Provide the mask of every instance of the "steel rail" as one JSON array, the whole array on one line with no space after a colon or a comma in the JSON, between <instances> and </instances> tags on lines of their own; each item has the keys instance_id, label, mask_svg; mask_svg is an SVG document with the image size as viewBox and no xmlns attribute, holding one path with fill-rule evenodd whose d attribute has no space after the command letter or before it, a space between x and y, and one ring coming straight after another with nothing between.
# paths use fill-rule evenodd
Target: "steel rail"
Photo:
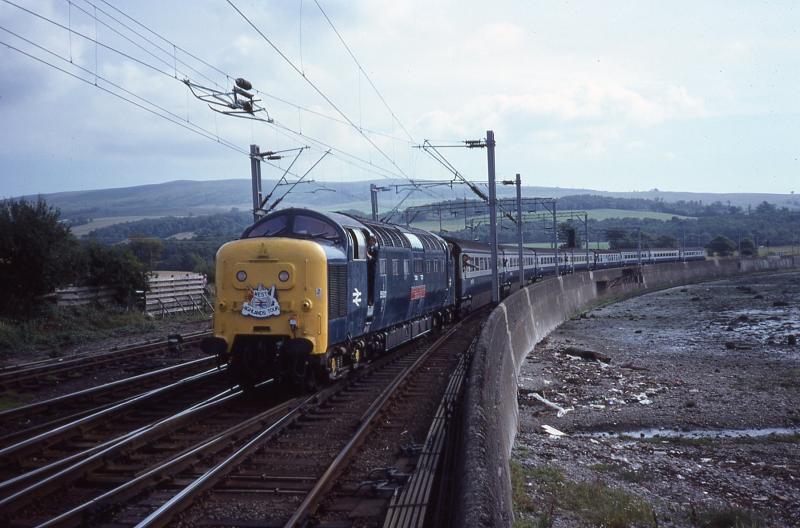
<instances>
[{"instance_id":1,"label":"steel rail","mask_svg":"<svg viewBox=\"0 0 800 528\"><path fill-rule=\"evenodd\" d=\"M271 436L278 434L304 414L308 406L329 400L333 396L348 388L348 384L353 385L370 373L380 373L379 369L395 361L397 356L385 356L368 366L368 370L356 371L355 376L344 378L315 394L309 396L298 405L292 412L266 429L256 434L244 445L224 460L200 476L136 525L137 528L154 527L161 527L167 524L180 512L191 505L191 500L200 493L208 489L233 469L233 465L244 459L261 446L259 445Z\"/></svg>"},{"instance_id":2,"label":"steel rail","mask_svg":"<svg viewBox=\"0 0 800 528\"><path fill-rule=\"evenodd\" d=\"M52 441L77 428L106 417L112 414L129 408L156 397L167 393L192 383L220 375L223 370L216 367L166 385L148 391L132 398L125 400L107 408L44 432L6 447L0 449L0 458L6 458L12 455L20 456L26 453L31 449L48 441Z\"/></svg>"},{"instance_id":3,"label":"steel rail","mask_svg":"<svg viewBox=\"0 0 800 528\"><path fill-rule=\"evenodd\" d=\"M401 491L392 496L382 528L420 528L425 525L427 510L430 504L433 485L436 479L451 428L457 404L461 395L471 354L469 352L462 355L450 378L426 437L423 450L408 481Z\"/></svg>"},{"instance_id":4,"label":"steel rail","mask_svg":"<svg viewBox=\"0 0 800 528\"><path fill-rule=\"evenodd\" d=\"M128 385L132 385L176 371L214 362L215 358L211 357L204 357L129 377L44 400L0 411L0 422L7 421L22 415L31 414L40 410L56 405L60 406L69 403L74 400L81 400L86 398L95 397L99 394L112 391ZM114 402L110 402L103 405L109 405ZM5 437L0 437L1 443Z\"/></svg>"},{"instance_id":5,"label":"steel rail","mask_svg":"<svg viewBox=\"0 0 800 528\"><path fill-rule=\"evenodd\" d=\"M301 415L305 406L318 398L320 394L314 394L306 398L294 409L277 421L251 438L247 443L191 483L136 525L136 528L162 527L169 523L172 517L188 506L192 498L214 484L216 481L251 453L258 448L261 441L280 430Z\"/></svg>"},{"instance_id":6,"label":"steel rail","mask_svg":"<svg viewBox=\"0 0 800 528\"><path fill-rule=\"evenodd\" d=\"M293 411L266 429L253 436L250 440L235 452L197 478L137 524L136 528L163 527L172 521L176 515L191 505L192 499L215 485L239 463L262 446L268 438L279 433L303 414L306 407L315 402L323 402L346 388L344 382L356 382L368 374L381 374L380 368L374 368L361 374L358 378L345 378L341 382L307 398ZM358 442L364 439L370 425L379 414L394 393L417 368L467 321L472 320L472 316L449 330L394 376L391 385L384 388L358 420L361 425L346 446L325 473L315 488L324 489L342 467L347 455ZM397 360L397 356L386 356L380 366L392 364Z\"/></svg>"},{"instance_id":7,"label":"steel rail","mask_svg":"<svg viewBox=\"0 0 800 528\"><path fill-rule=\"evenodd\" d=\"M197 415L215 408L244 394L241 389L233 390L232 389L218 394L166 418L157 421L126 434L101 449L96 450L85 458L78 461L72 465L46 477L25 488L15 492L8 496L0 499L0 510L7 514L15 512L35 499L77 479L88 472L102 464L107 457L118 453L126 446L135 448L154 435L163 433L183 424ZM139 441L138 445L133 443Z\"/></svg>"},{"instance_id":8,"label":"steel rail","mask_svg":"<svg viewBox=\"0 0 800 528\"><path fill-rule=\"evenodd\" d=\"M422 354L410 365L405 368L381 393L373 402L361 418L359 427L348 442L341 450L284 526L290 528L302 525L317 506L341 472L355 451L363 441L388 401L412 374L457 331L471 318L456 325L439 338Z\"/></svg>"},{"instance_id":9,"label":"steel rail","mask_svg":"<svg viewBox=\"0 0 800 528\"><path fill-rule=\"evenodd\" d=\"M46 465L35 469L2 482L0 482L0 492L6 491L33 479L40 479L45 475L50 473L70 463L80 460L123 441L128 438L139 433L155 427L159 424L171 418L167 417L150 423L143 426L85 450L54 461ZM206 405L235 392L238 394L238 389L228 389L190 406L184 411L190 411Z\"/></svg>"},{"instance_id":10,"label":"steel rail","mask_svg":"<svg viewBox=\"0 0 800 528\"><path fill-rule=\"evenodd\" d=\"M0 367L0 376L10 372L37 367L37 368L47 366L50 364L58 364L71 360L102 356L106 354L135 351L141 348L164 346L169 346L169 339L161 339L157 340L147 340L112 348L104 352L89 352L72 354L67 357L45 358L39 360L23 363L8 365ZM185 344L188 340L192 341L210 334L212 330L201 330L181 335Z\"/></svg>"},{"instance_id":11,"label":"steel rail","mask_svg":"<svg viewBox=\"0 0 800 528\"><path fill-rule=\"evenodd\" d=\"M169 346L169 340L161 340L156 342L137 344L100 353L92 353L66 359L57 359L47 362L39 361L25 364L9 366L0 371L0 387L14 386L39 377L67 372L90 366L97 366L105 364L120 358L130 358L156 352ZM210 331L202 331L185 336L182 344L192 343L211 333Z\"/></svg>"},{"instance_id":12,"label":"steel rail","mask_svg":"<svg viewBox=\"0 0 800 528\"><path fill-rule=\"evenodd\" d=\"M238 434L264 422L268 421L278 413L285 412L298 402L299 398L295 398L264 411L183 451L166 461L156 465L135 477L131 480L93 498L41 524L36 528L49 528L60 525L71 520L77 520L77 516L90 513L94 515L130 496L170 478L168 475L173 475L199 461L201 456L218 451L225 447L226 443ZM291 409L287 414L291 414Z\"/></svg>"}]
</instances>

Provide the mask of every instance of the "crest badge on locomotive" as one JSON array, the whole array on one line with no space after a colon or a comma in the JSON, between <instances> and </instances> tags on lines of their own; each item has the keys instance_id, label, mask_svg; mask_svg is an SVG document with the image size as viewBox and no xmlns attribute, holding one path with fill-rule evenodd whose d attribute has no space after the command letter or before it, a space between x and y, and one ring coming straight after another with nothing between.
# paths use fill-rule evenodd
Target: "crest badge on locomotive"
<instances>
[{"instance_id":1,"label":"crest badge on locomotive","mask_svg":"<svg viewBox=\"0 0 800 528\"><path fill-rule=\"evenodd\" d=\"M242 311L242 315L257 318L264 318L278 316L280 315L280 305L277 300L276 289L275 285L268 289L260 283L257 288L249 291L248 300L243 303Z\"/></svg>"}]
</instances>

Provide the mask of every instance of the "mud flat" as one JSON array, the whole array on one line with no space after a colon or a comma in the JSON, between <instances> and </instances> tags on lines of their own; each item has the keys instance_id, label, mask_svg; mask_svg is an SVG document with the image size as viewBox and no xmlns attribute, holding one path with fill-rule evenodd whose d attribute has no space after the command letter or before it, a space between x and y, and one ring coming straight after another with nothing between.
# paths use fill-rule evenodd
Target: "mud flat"
<instances>
[{"instance_id":1,"label":"mud flat","mask_svg":"<svg viewBox=\"0 0 800 528\"><path fill-rule=\"evenodd\" d=\"M800 336L800 272L787 272L745 277L670 289L588 311L562 325L527 357L519 376L519 431L512 457L512 484L517 526L656 526L707 527L800 526L800 349L793 340Z\"/></svg>"}]
</instances>

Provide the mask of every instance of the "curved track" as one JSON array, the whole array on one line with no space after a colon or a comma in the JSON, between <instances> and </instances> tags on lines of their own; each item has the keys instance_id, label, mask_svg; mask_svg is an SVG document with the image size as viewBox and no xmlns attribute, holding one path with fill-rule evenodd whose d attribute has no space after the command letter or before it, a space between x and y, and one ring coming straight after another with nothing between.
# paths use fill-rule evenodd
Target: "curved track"
<instances>
[{"instance_id":1,"label":"curved track","mask_svg":"<svg viewBox=\"0 0 800 528\"><path fill-rule=\"evenodd\" d=\"M105 416L114 406L99 410L86 434L80 423L86 416L63 426L70 432L34 441L30 439L0 451L6 478L0 485L0 520L11 526L65 526L109 524L116 526L161 526L174 522L192 526L202 518L205 525L246 524L256 519L277 525L298 526L313 518L332 520L348 514L328 505L343 502L356 504L361 500L358 482L365 479L364 469L355 460L383 458L386 466L396 462L398 448L406 439L388 424L414 429L413 440L422 441L455 364L464 364L463 353L477 332L480 315L473 316L450 328L437 339L425 338L378 359L311 396L291 399L269 385L247 396L235 390L217 392L198 399L200 384L186 385L176 393L166 390L149 401L167 400L173 408L132 404L134 397L117 403L124 409L131 405L130 420L123 419L127 414L119 409L113 421ZM391 450L377 446L390 436L399 441ZM125 430L107 425L117 421L128 424ZM381 499L384 514L389 505L388 496Z\"/></svg>"}]
</instances>

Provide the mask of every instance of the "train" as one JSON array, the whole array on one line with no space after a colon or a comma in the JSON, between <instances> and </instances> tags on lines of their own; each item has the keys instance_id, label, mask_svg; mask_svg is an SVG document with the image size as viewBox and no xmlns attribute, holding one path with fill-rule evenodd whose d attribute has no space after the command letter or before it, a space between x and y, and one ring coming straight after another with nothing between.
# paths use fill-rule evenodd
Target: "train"
<instances>
[{"instance_id":1,"label":"train","mask_svg":"<svg viewBox=\"0 0 800 528\"><path fill-rule=\"evenodd\" d=\"M246 229L240 238L220 246L216 258L216 300L212 335L201 342L202 349L227 365L234 382L249 389L267 378L311 390L364 364L373 357L423 336L492 302L491 252L488 244L456 239L419 229L365 219L342 213L325 213L308 209L286 208L265 216ZM576 249L563 250L524 248L521 262L516 245L498 245L498 296L506 296L521 284L530 284L549 275L618 266L705 259L705 249L590 250Z\"/></svg>"}]
</instances>

